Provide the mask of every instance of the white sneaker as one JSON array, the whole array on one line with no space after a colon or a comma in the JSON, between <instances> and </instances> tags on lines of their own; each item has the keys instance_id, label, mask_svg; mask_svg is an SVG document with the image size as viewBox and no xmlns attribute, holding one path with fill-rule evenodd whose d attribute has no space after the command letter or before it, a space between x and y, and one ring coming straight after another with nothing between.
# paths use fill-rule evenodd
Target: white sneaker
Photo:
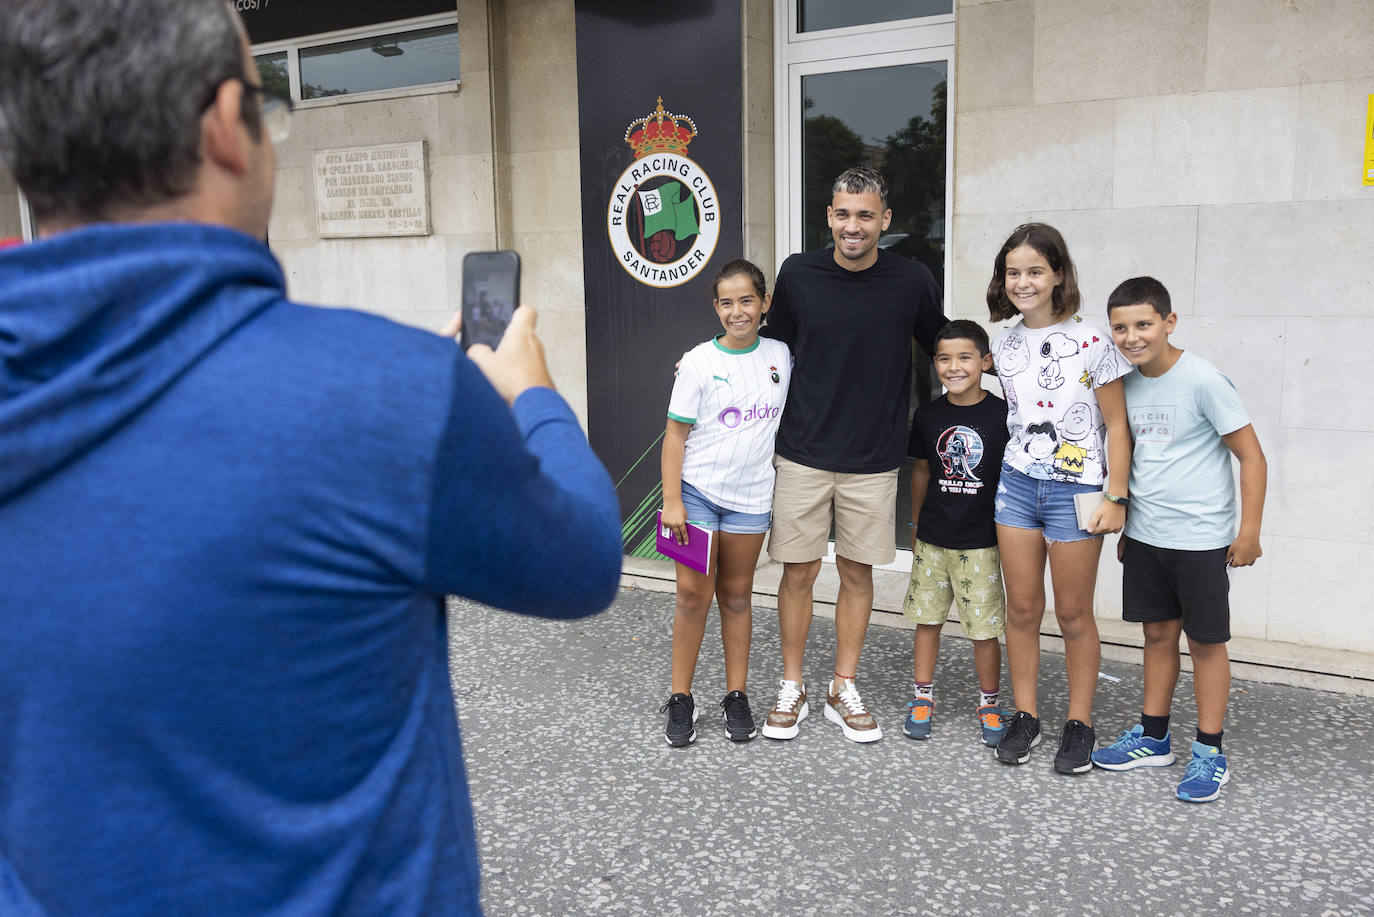
<instances>
[{"instance_id":1,"label":"white sneaker","mask_svg":"<svg viewBox=\"0 0 1374 917\"><path fill-rule=\"evenodd\" d=\"M846 738L858 743L866 743L878 741L882 738L882 732L873 715L867 710L852 680L844 679L842 691L837 695L831 694L828 687L826 701L825 718L841 726Z\"/></svg>"},{"instance_id":2,"label":"white sneaker","mask_svg":"<svg viewBox=\"0 0 1374 917\"><path fill-rule=\"evenodd\" d=\"M761 733L768 738L783 740L795 738L799 733L799 723L807 717L809 710L804 683L784 679L780 681L777 699L774 706L767 714Z\"/></svg>"}]
</instances>

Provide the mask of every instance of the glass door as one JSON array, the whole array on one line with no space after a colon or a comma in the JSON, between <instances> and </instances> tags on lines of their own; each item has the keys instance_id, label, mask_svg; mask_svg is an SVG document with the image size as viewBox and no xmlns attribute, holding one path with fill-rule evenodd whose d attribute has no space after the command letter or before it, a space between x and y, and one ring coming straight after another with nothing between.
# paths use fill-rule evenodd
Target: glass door
<instances>
[{"instance_id":1,"label":"glass door","mask_svg":"<svg viewBox=\"0 0 1374 917\"><path fill-rule=\"evenodd\" d=\"M949 256L946 246L946 221L951 195L947 178L952 155L947 119L954 32L950 0L896 0L871 4L829 4L810 0L777 3L778 57L776 116L778 171L776 193L779 248L777 263L793 252L833 246L825 214L834 177L850 165L865 164L880 170L888 182L892 223L878 244L884 249L927 265L943 291ZM895 538L900 552L891 569L909 570L910 460L900 470ZM937 394L928 357L914 344L912 409ZM816 22L837 27L811 31Z\"/></svg>"}]
</instances>

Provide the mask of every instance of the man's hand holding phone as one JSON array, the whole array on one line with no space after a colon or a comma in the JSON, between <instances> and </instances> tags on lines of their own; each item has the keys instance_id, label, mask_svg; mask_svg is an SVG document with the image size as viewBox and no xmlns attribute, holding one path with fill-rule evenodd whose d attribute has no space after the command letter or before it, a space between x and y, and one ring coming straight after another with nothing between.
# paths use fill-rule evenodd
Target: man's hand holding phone
<instances>
[{"instance_id":1,"label":"man's hand holding phone","mask_svg":"<svg viewBox=\"0 0 1374 917\"><path fill-rule=\"evenodd\" d=\"M515 311L495 352L486 344L473 344L466 353L506 402L511 405L522 392L533 387L555 388L547 369L542 344L534 330L537 318L536 310L524 304ZM461 332L461 313L455 313L440 332L444 337L458 338Z\"/></svg>"},{"instance_id":2,"label":"man's hand holding phone","mask_svg":"<svg viewBox=\"0 0 1374 917\"><path fill-rule=\"evenodd\" d=\"M467 352L468 357L474 362L501 396L511 405L522 392L534 387L555 388L548 372L542 345L535 332L536 312L532 307L523 304L513 313L511 321L495 351L485 344L474 344Z\"/></svg>"},{"instance_id":3,"label":"man's hand holding phone","mask_svg":"<svg viewBox=\"0 0 1374 917\"><path fill-rule=\"evenodd\" d=\"M514 251L469 252L463 260L460 308L441 330L442 335L459 339L469 356L509 405L524 391L533 387L554 388L545 360L543 347L535 333L536 313L530 306L517 306L519 293L520 259Z\"/></svg>"}]
</instances>

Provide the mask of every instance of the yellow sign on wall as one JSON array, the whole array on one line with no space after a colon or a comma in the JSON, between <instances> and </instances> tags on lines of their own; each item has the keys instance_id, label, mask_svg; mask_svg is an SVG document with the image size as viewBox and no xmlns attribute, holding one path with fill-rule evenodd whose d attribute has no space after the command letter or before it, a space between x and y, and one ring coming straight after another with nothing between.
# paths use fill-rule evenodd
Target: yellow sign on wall
<instances>
[{"instance_id":1,"label":"yellow sign on wall","mask_svg":"<svg viewBox=\"0 0 1374 917\"><path fill-rule=\"evenodd\" d=\"M1367 102L1367 113L1365 129L1363 186L1374 186L1374 95L1369 95Z\"/></svg>"}]
</instances>

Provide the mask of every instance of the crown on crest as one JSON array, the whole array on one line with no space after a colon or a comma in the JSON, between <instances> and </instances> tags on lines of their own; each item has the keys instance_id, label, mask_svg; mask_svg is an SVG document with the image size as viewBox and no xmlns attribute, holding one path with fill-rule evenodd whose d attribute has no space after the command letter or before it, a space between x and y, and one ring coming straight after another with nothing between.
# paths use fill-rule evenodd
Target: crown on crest
<instances>
[{"instance_id":1,"label":"crown on crest","mask_svg":"<svg viewBox=\"0 0 1374 917\"><path fill-rule=\"evenodd\" d=\"M635 120L627 128L624 139L634 150L636 159L658 152L685 154L691 139L697 135L695 124L688 116L674 114L665 110L661 95L657 101L657 109L646 117Z\"/></svg>"}]
</instances>

